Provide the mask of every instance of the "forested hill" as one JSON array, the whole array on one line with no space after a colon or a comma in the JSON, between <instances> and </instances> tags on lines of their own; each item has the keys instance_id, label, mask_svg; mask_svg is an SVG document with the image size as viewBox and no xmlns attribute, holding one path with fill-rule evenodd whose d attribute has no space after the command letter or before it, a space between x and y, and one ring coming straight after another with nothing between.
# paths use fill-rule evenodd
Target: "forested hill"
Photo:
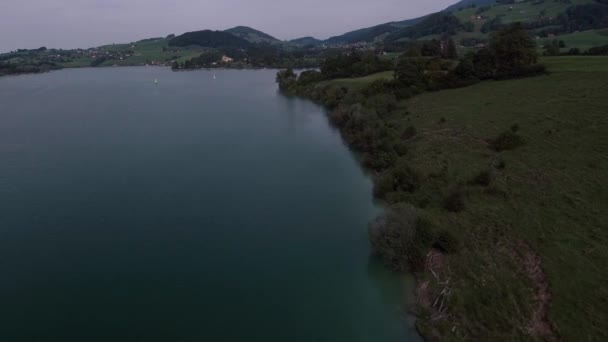
<instances>
[{"instance_id":1,"label":"forested hill","mask_svg":"<svg viewBox=\"0 0 608 342\"><path fill-rule=\"evenodd\" d=\"M251 43L269 43L274 44L281 43L280 40L270 35L258 30L256 30L250 27L244 26L238 26L224 31L249 41Z\"/></svg>"},{"instance_id":2,"label":"forested hill","mask_svg":"<svg viewBox=\"0 0 608 342\"><path fill-rule=\"evenodd\" d=\"M174 46L183 47L193 45L198 45L198 46L215 48L220 47L237 47L241 48L249 46L251 43L247 40L231 33L224 31L201 30L201 31L187 32L174 38L169 41L169 46Z\"/></svg>"},{"instance_id":3,"label":"forested hill","mask_svg":"<svg viewBox=\"0 0 608 342\"><path fill-rule=\"evenodd\" d=\"M323 42L327 44L349 44L357 42L370 42L382 40L386 37L398 31L402 31L404 28L414 26L430 16L429 14L421 17L399 21L391 22L378 25L353 31L337 36L332 37ZM449 12L473 6L487 6L496 4L497 0L463 0L447 8L442 12ZM406 36L410 34L400 34ZM393 39L396 36L392 35Z\"/></svg>"},{"instance_id":4,"label":"forested hill","mask_svg":"<svg viewBox=\"0 0 608 342\"><path fill-rule=\"evenodd\" d=\"M449 13L440 12L428 16L419 22L412 26L407 27L394 32L386 36L385 40L390 41L395 41L405 39L415 39L426 36L433 35L441 35L445 34L454 35L458 30L462 28L462 25L458 19L453 15Z\"/></svg>"},{"instance_id":5,"label":"forested hill","mask_svg":"<svg viewBox=\"0 0 608 342\"><path fill-rule=\"evenodd\" d=\"M385 36L391 33L416 24L424 19L426 17L421 17L419 18L411 19L402 21L392 22L382 24L349 32L342 35L332 37L324 41L325 44L333 45L334 44L349 44L359 42L371 42L381 40Z\"/></svg>"},{"instance_id":6,"label":"forested hill","mask_svg":"<svg viewBox=\"0 0 608 342\"><path fill-rule=\"evenodd\" d=\"M322 41L317 39L313 37L301 37L303 38L294 39L289 41L289 43L290 43L303 46L314 45L320 44Z\"/></svg>"}]
</instances>

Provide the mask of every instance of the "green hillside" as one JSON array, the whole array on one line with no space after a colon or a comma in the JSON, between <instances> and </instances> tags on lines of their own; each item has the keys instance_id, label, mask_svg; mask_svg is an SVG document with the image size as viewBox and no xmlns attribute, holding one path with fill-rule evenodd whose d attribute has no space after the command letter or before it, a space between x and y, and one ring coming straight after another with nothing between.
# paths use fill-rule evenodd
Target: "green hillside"
<instances>
[{"instance_id":1,"label":"green hillside","mask_svg":"<svg viewBox=\"0 0 608 342\"><path fill-rule=\"evenodd\" d=\"M102 66L110 66L114 65L123 66L130 66L150 64L167 64L174 60L183 61L200 55L205 49L198 46L193 46L181 47L169 46L170 38L156 38L154 39L148 39L126 44L116 44L101 46L90 51L86 51L81 54L77 54L70 60L61 64L65 67L85 67L89 66L97 60L104 59L97 65Z\"/></svg>"},{"instance_id":2,"label":"green hillside","mask_svg":"<svg viewBox=\"0 0 608 342\"><path fill-rule=\"evenodd\" d=\"M491 32L510 23L521 22L529 29L532 35L537 36L537 44L539 49L555 40L563 40L568 48L563 48L561 52L565 52L572 48L577 48L584 51L592 47L608 44L608 38L604 33L604 28L608 28L608 5L596 0L530 0L511 4L498 4L491 6L482 6L462 8L453 12L466 29L457 33L454 37L460 42L464 42L473 38L480 41L487 41Z\"/></svg>"},{"instance_id":3,"label":"green hillside","mask_svg":"<svg viewBox=\"0 0 608 342\"><path fill-rule=\"evenodd\" d=\"M368 42L381 41L389 34L410 26L415 25L424 19L425 17L418 18L394 22L386 23L345 33L342 35L332 37L323 42L326 44L350 44L360 42Z\"/></svg>"},{"instance_id":4,"label":"green hillside","mask_svg":"<svg viewBox=\"0 0 608 342\"><path fill-rule=\"evenodd\" d=\"M422 95L407 102L411 113L403 124L412 125L421 133L410 148L411 163L423 174L433 174L446 165L448 177L456 184L465 184L483 170L490 170L493 178L491 188L467 187L466 194L467 209L463 216L430 209L429 219L456 232L469 247L449 258L453 294L449 308L457 313L441 327L446 335L458 339L479 334L489 340L513 340L526 336L528 323L525 313L535 311L534 286L538 285L526 279L525 272L506 250L510 239L524 239L540 256L552 296L549 317L565 341L606 340L608 316L603 299L608 298L604 280L608 278L608 236L606 211L601 208L608 200L605 192L598 191L608 180L608 163L602 156L608 151L608 141L605 133L608 123L604 114L608 99L604 91L608 86L608 59L604 57L559 57L546 59L551 76L499 82L485 82L471 87ZM483 141L496 135L516 124L526 144L520 149L492 154ZM438 186L429 178L428 189ZM450 334L453 325L460 327ZM504 168L497 168L498 163L504 163Z\"/></svg>"},{"instance_id":5,"label":"green hillside","mask_svg":"<svg viewBox=\"0 0 608 342\"><path fill-rule=\"evenodd\" d=\"M608 57L550 57L542 60L548 67L550 74L536 77L500 81L490 80L462 88L423 93L398 102L379 81L391 79L391 71L358 78L326 80L313 86L308 94L335 106L329 112L330 120L340 128L344 138L360 155L362 163L368 165L370 150L379 158L394 140L400 145L391 188L387 201L414 204L419 219L414 234L423 241L439 237L430 253L425 248L422 271L418 274L417 328L431 341L604 341L608 339L606 302L608 291L604 283L608 276L608 213L604 208L608 198L603 186L608 180L608 142L606 109L608 105ZM500 137L518 137L510 148L497 148ZM394 182L412 184L412 188L394 189ZM374 172L379 183L384 179L382 173ZM418 247L404 244L399 251Z\"/></svg>"}]
</instances>

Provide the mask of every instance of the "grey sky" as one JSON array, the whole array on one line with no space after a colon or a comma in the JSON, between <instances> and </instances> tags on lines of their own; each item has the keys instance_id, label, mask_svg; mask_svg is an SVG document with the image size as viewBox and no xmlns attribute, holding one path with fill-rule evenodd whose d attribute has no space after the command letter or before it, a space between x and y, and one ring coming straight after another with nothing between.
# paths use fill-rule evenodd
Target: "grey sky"
<instances>
[{"instance_id":1,"label":"grey sky","mask_svg":"<svg viewBox=\"0 0 608 342\"><path fill-rule=\"evenodd\" d=\"M225 29L238 25L250 26L270 34L280 39L291 39L309 35L322 39L356 29L389 21L408 19L443 9L458 0L0 0L0 51L4 52L20 48L34 48L42 46L62 48L88 47L111 43L128 42L151 37L204 29Z\"/></svg>"}]
</instances>

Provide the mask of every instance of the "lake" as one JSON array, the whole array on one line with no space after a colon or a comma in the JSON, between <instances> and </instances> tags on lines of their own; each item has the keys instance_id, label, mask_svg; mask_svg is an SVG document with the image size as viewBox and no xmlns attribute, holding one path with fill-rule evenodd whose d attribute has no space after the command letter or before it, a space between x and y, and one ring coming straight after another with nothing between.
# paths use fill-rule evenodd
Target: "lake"
<instances>
[{"instance_id":1,"label":"lake","mask_svg":"<svg viewBox=\"0 0 608 342\"><path fill-rule=\"evenodd\" d=\"M285 97L277 92L273 70L172 72L164 67L72 69L44 74L0 78L0 341L419 341L402 304L411 299L412 279L390 273L370 255L366 225L379 211L372 201L372 184L319 106L304 100Z\"/></svg>"}]
</instances>

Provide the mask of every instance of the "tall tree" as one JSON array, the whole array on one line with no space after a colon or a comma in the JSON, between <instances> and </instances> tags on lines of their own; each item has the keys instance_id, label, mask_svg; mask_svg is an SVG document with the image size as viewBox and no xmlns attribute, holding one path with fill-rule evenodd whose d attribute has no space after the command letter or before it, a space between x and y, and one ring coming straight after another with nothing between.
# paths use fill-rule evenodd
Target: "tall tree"
<instances>
[{"instance_id":1,"label":"tall tree","mask_svg":"<svg viewBox=\"0 0 608 342\"><path fill-rule=\"evenodd\" d=\"M511 73L514 69L523 68L536 63L537 59L537 55L534 43L527 32L520 23L515 23L508 27L495 33L492 38L490 44L490 48L496 60L496 68L499 73Z\"/></svg>"},{"instance_id":2,"label":"tall tree","mask_svg":"<svg viewBox=\"0 0 608 342\"><path fill-rule=\"evenodd\" d=\"M448 59L456 59L458 58L458 54L457 50L456 45L452 38L448 38L445 44L445 55L444 57Z\"/></svg>"}]
</instances>

